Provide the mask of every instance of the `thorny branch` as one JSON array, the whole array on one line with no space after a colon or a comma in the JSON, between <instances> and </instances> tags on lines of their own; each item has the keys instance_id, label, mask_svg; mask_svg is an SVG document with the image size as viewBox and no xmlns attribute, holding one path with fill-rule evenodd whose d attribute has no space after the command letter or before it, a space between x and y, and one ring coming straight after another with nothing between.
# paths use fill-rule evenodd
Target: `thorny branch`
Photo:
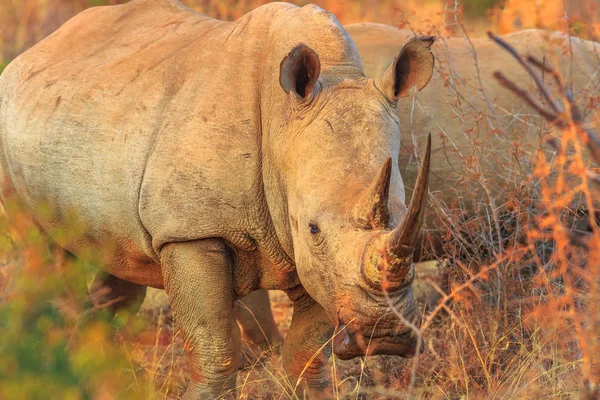
<instances>
[{"instance_id":1,"label":"thorny branch","mask_svg":"<svg viewBox=\"0 0 600 400\"><path fill-rule=\"evenodd\" d=\"M489 37L513 56L525 69L532 78L535 84L541 92L543 97L550 106L548 110L530 95L529 92L521 88L498 71L494 72L494 76L500 84L509 90L533 108L553 126L562 129L568 128L571 124L575 124L577 129L585 135L588 147L593 158L596 162L600 164L600 140L592 130L584 126L582 115L570 92L565 86L559 74L552 68L541 61L530 55L526 57L521 56L516 49L498 36L491 32L487 32ZM557 85L563 98L567 100L567 106L565 110L561 110L559 104L554 98L547 87L533 69L534 67L538 68L552 77ZM558 150L558 144L553 141L549 141L550 145ZM598 178L593 179L598 182Z\"/></svg>"}]
</instances>

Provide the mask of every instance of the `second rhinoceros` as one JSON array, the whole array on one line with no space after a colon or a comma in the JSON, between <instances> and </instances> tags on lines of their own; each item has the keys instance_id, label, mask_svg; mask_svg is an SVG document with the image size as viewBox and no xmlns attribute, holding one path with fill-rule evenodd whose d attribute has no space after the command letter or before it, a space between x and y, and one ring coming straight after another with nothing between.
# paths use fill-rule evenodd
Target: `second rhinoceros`
<instances>
[{"instance_id":1,"label":"second rhinoceros","mask_svg":"<svg viewBox=\"0 0 600 400\"><path fill-rule=\"evenodd\" d=\"M488 38L475 38L451 37L437 41L432 50L436 58L436 70L429 85L422 91L398 102L397 112L403 117L401 124L401 149L399 163L408 191L416 178L418 165L414 149L422 146L422 138L429 133L439 138L432 150L436 162L432 165L431 180L433 204L425 218L430 240L423 244L441 257L441 233L452 221L448 218L449 210L457 204L468 218L481 211L491 215L510 199L508 193L518 192L524 183L530 180L537 152L541 147L551 152L550 146L543 146L544 119L500 84L493 76L494 71L500 71L519 86L527 89L535 87L529 74L513 57ZM578 102L587 120L591 121L598 103L600 54L600 44L556 32L531 29L508 34L501 37L521 53L532 55L559 70ZM413 32L375 23L357 23L345 27L356 43L367 77L377 77L395 55L393 49L407 42L413 36ZM490 233L489 224L477 235L484 237Z\"/></svg>"},{"instance_id":2,"label":"second rhinoceros","mask_svg":"<svg viewBox=\"0 0 600 400\"><path fill-rule=\"evenodd\" d=\"M196 13L173 0L137 0L121 6L94 8L82 13L10 64L0 79L0 154L3 199L16 196L41 226L67 250L80 257L92 257L104 272L92 285L109 288L123 305L141 302L147 286L165 288L177 321L184 333L191 361L192 376L185 398L210 398L234 389L240 349L240 334L232 311L234 300L260 288L285 290L295 304L292 323L283 348L283 361L294 382L301 377L309 388L324 389L329 385L325 365L332 346L319 349L334 336L333 352L345 359L367 354L414 355L420 343L413 327L419 323L411 286L414 273L412 253L420 229L428 184L430 153L428 144L409 206L405 206L404 190L397 163L400 135L396 102L414 86L421 90L431 78L434 60L430 50L433 37L420 37L408 42L380 78L373 80L365 78L355 43L332 15L315 6L298 7L281 2L263 6L234 22L218 21ZM83 235L60 235L74 225L83 227Z\"/></svg>"}]
</instances>

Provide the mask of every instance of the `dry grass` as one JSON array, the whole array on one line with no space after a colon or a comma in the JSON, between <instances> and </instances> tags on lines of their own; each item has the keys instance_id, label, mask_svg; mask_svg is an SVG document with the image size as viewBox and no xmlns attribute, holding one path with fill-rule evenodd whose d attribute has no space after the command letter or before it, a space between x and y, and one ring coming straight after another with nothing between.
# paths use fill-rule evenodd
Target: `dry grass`
<instances>
[{"instance_id":1,"label":"dry grass","mask_svg":"<svg viewBox=\"0 0 600 400\"><path fill-rule=\"evenodd\" d=\"M431 274L421 283L440 295L425 311L421 332L426 340L426 353L411 361L390 357L368 357L345 362L333 358L331 366L336 398L362 399L367 398L599 398L600 364L600 231L594 221L587 221L597 207L598 183L586 164L584 139L574 123L559 132L538 124L534 129L555 135L563 149L551 157L540 151L518 183L509 185L502 199L489 198L487 203L477 204L478 213L465 218L460 199L448 204L431 204L451 219L444 232L444 256L438 262L439 275ZM13 224L9 227L4 216L0 221L0 352L0 398L45 398L51 389L57 398L178 398L187 385L189 371L181 337L159 292L152 292L139 315L108 321L90 320L77 304L82 296L81 273L87 266L67 260L49 246L42 234L7 203ZM45 35L75 11L87 6L86 2L67 1L51 3L8 0L0 4L3 37L0 52L12 57ZM245 399L295 399L295 384L285 379L277 349L262 350L244 345L244 367L238 378L238 395ZM331 0L320 3L338 14L343 23L366 19L405 23L419 29L410 13L388 15L392 1L365 8L363 4ZM206 13L224 18L235 18L257 5L258 1L212 2L191 1L187 3ZM419 20L423 29L462 34L469 31L442 12ZM280 292L272 294L275 317L283 334L290 325L291 305ZM537 1L537 19L521 23L561 27L561 12L552 11L554 2L545 2L543 18ZM513 28L499 16L532 6L531 1L507 2L503 11L491 12L499 31ZM479 184L485 189L485 182L471 174L464 177L464 190ZM583 100L594 118L596 103ZM584 30L593 37L596 25L589 23ZM508 137L520 137L525 133L503 132ZM464 161L477 166L476 158Z\"/></svg>"}]
</instances>

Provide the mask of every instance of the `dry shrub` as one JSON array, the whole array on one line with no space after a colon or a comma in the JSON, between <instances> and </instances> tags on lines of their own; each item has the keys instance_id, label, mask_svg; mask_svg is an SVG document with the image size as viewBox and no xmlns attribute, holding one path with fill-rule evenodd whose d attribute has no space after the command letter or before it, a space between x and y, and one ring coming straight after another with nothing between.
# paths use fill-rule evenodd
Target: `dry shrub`
<instances>
[{"instance_id":1,"label":"dry shrub","mask_svg":"<svg viewBox=\"0 0 600 400\"><path fill-rule=\"evenodd\" d=\"M539 397L564 398L599 398L600 368L600 302L598 257L600 232L596 222L600 181L590 168L586 136L564 94L559 92L565 110L560 116L562 129L543 124L538 117L528 120L532 131L523 123L508 129L502 124L495 125L497 140L514 140L514 157L493 159L493 155L485 160L493 166L484 171L478 150L463 160L465 172L455 198L442 200L433 196L433 205L439 216L446 216L443 228L443 256L439 261L445 278L440 282L430 281L442 298L426 316L421 331L427 339L427 352L399 375L399 387L409 388L416 397L526 398ZM593 99L598 92L578 92L577 104L585 106L588 117L586 128L597 130L598 122ZM524 136L541 130L542 138L538 151L528 155L519 145ZM471 139L472 149L480 149L482 145L472 126L465 124L464 131ZM484 120L493 120L492 112L483 114ZM467 31L461 28L469 47ZM534 97L540 99L542 94L534 91ZM551 64L558 65L558 58L554 57Z\"/></svg>"},{"instance_id":2,"label":"dry shrub","mask_svg":"<svg viewBox=\"0 0 600 400\"><path fill-rule=\"evenodd\" d=\"M524 29L535 28L546 28L566 32L570 31L582 37L598 40L599 28L600 5L594 0L545 1L529 0L505 0L494 7L489 11L492 22L500 34L508 33Z\"/></svg>"},{"instance_id":3,"label":"dry shrub","mask_svg":"<svg viewBox=\"0 0 600 400\"><path fill-rule=\"evenodd\" d=\"M0 241L1 262L0 267L0 330L2 334L0 341L0 399L35 399L46 398L77 399L109 399L113 398L136 399L151 394L151 386L139 384L131 359L127 343L120 337L135 335L143 328L143 324L124 315L111 320L101 313L92 318L82 305L86 295L85 264L72 258L65 258L64 252L48 242L47 238L23 211L11 201L4 201L3 206L11 216L10 226L4 213L0 219L1 232Z\"/></svg>"}]
</instances>

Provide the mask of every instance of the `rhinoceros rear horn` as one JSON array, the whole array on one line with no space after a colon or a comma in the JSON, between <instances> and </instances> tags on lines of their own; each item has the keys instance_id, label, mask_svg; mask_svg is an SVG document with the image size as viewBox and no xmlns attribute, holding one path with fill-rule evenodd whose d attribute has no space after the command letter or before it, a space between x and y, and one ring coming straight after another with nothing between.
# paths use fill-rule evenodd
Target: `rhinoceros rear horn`
<instances>
[{"instance_id":1,"label":"rhinoceros rear horn","mask_svg":"<svg viewBox=\"0 0 600 400\"><path fill-rule=\"evenodd\" d=\"M299 44L282 60L280 67L280 83L286 93L292 92L299 98L304 99L309 98L316 84L320 74L320 62L317 54L313 49L303 44Z\"/></svg>"},{"instance_id":2,"label":"rhinoceros rear horn","mask_svg":"<svg viewBox=\"0 0 600 400\"><path fill-rule=\"evenodd\" d=\"M391 157L388 157L385 161L368 189L360 196L354 209L354 221L357 226L366 229L370 229L385 228L389 221L389 214L388 203L392 162Z\"/></svg>"},{"instance_id":3,"label":"rhinoceros rear horn","mask_svg":"<svg viewBox=\"0 0 600 400\"><path fill-rule=\"evenodd\" d=\"M410 89L415 85L419 91L427 85L431 78L433 72L434 62L434 57L431 51L431 47L436 37L430 36L415 36L408 41L402 48L390 67L384 72L383 76L379 79L378 83L388 99L393 102L403 97L408 96Z\"/></svg>"}]
</instances>

